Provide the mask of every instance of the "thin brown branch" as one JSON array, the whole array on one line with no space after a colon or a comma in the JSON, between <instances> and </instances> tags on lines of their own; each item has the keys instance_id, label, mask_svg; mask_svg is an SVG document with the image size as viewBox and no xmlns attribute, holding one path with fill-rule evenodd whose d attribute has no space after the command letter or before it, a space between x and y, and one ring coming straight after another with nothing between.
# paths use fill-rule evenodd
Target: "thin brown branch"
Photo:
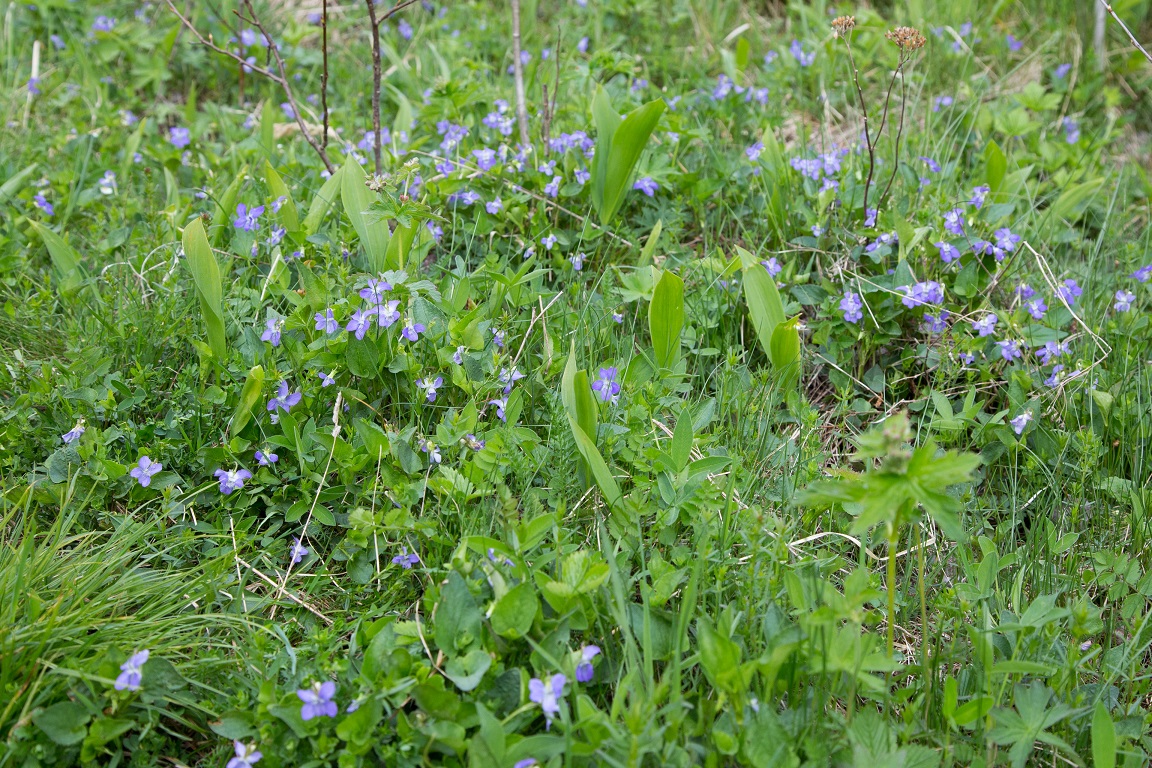
<instances>
[{"instance_id":1,"label":"thin brown branch","mask_svg":"<svg viewBox=\"0 0 1152 768\"><path fill-rule=\"evenodd\" d=\"M906 80L901 74L901 103L900 116L897 134L895 138L895 151L894 166L886 186L878 202L877 207L882 206L895 179L899 168L900 147L905 116L906 96Z\"/></svg>"},{"instance_id":2,"label":"thin brown branch","mask_svg":"<svg viewBox=\"0 0 1152 768\"><path fill-rule=\"evenodd\" d=\"M371 25L371 40L373 72L372 103L373 144L375 173L379 176L382 172L382 162L380 112L381 66L381 60L379 30L380 21L377 19L374 0L365 0Z\"/></svg>"},{"instance_id":3,"label":"thin brown branch","mask_svg":"<svg viewBox=\"0 0 1152 768\"><path fill-rule=\"evenodd\" d=\"M859 73L851 49L848 35L843 35L844 42L848 55L859 102L863 115L864 132L869 159L869 171L867 181L864 188L863 205L865 219L868 215L867 199L875 164L875 149L870 135L868 111L866 105L863 92L859 82Z\"/></svg>"},{"instance_id":4,"label":"thin brown branch","mask_svg":"<svg viewBox=\"0 0 1152 768\"><path fill-rule=\"evenodd\" d=\"M285 63L274 40L256 14L250 0L243 0L244 7L248 10L250 18L246 20L255 26L264 38L266 44L275 63L280 76L279 82L298 125L305 139L321 159L329 173L334 173L335 169L328 157L326 150L320 146L310 132L304 120L302 111L289 83Z\"/></svg>"},{"instance_id":5,"label":"thin brown branch","mask_svg":"<svg viewBox=\"0 0 1152 768\"><path fill-rule=\"evenodd\" d=\"M271 80L279 85L283 85L281 78L271 71L249 63L241 56L235 52L219 47L210 39L201 34L192 23L179 11L171 0L164 0L172 13L181 21L182 25L192 33L201 44L218 53L233 59L250 70Z\"/></svg>"},{"instance_id":6,"label":"thin brown branch","mask_svg":"<svg viewBox=\"0 0 1152 768\"><path fill-rule=\"evenodd\" d=\"M1111 5L1103 0L1098 0L1112 18L1121 28L1129 39L1133 46L1150 62L1152 62L1152 55L1142 45L1124 22L1118 16Z\"/></svg>"},{"instance_id":7,"label":"thin brown branch","mask_svg":"<svg viewBox=\"0 0 1152 768\"><path fill-rule=\"evenodd\" d=\"M305 139L320 157L330 173L336 171L325 151L310 134L304 121L301 110L289 83L284 63L273 40L253 10L250 0L242 0L252 18L246 18L237 13L239 18L256 26L264 39L270 55L276 63L278 73L248 62L236 52L222 48L214 43L210 37L206 37L179 11L171 0L165 0L170 10L197 39L202 44L214 51L235 60L252 72L264 76L279 86L284 93L296 121Z\"/></svg>"}]
</instances>

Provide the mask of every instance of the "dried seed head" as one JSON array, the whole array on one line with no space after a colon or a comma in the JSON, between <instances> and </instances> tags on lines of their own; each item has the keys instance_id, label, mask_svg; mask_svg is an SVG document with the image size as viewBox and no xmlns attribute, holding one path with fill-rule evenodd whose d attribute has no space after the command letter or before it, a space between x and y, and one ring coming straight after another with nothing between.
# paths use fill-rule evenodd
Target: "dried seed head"
<instances>
[{"instance_id":1,"label":"dried seed head","mask_svg":"<svg viewBox=\"0 0 1152 768\"><path fill-rule=\"evenodd\" d=\"M832 26L835 36L839 37L845 35L855 27L855 20L854 16L839 16L832 21Z\"/></svg>"},{"instance_id":2,"label":"dried seed head","mask_svg":"<svg viewBox=\"0 0 1152 768\"><path fill-rule=\"evenodd\" d=\"M910 27L901 26L891 30L886 33L886 38L894 43L905 52L911 52L923 47L926 41L922 33L917 29Z\"/></svg>"}]
</instances>

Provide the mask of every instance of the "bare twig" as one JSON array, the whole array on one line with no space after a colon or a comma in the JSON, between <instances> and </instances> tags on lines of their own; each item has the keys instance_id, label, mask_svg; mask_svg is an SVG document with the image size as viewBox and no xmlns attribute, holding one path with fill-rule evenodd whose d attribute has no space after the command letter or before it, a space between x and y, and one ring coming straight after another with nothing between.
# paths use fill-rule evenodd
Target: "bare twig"
<instances>
[{"instance_id":1,"label":"bare twig","mask_svg":"<svg viewBox=\"0 0 1152 768\"><path fill-rule=\"evenodd\" d=\"M519 0L511 0L512 14L513 62L517 117L521 142L524 147L529 146L530 142L523 76L523 68L521 58L521 45L520 4Z\"/></svg>"},{"instance_id":2,"label":"bare twig","mask_svg":"<svg viewBox=\"0 0 1152 768\"><path fill-rule=\"evenodd\" d=\"M373 78L372 99L373 144L375 173L379 176L382 172L382 162L380 116L381 62L379 30L379 22L376 15L374 0L365 0L367 6L371 28L370 32L372 47Z\"/></svg>"},{"instance_id":3,"label":"bare twig","mask_svg":"<svg viewBox=\"0 0 1152 768\"><path fill-rule=\"evenodd\" d=\"M329 172L334 172L335 168L330 161L324 148L319 145L309 131L304 121L302 112L292 90L283 60L272 38L253 10L250 0L243 0L244 7L248 10L250 18L239 17L256 26L264 39L270 54L276 64L278 72L248 62L237 53L216 45L210 37L206 37L177 9L172 0L165 0L170 10L197 39L202 44L214 51L235 60L248 69L269 79L281 88L293 112L293 116L305 139L322 160Z\"/></svg>"},{"instance_id":4,"label":"bare twig","mask_svg":"<svg viewBox=\"0 0 1152 768\"><path fill-rule=\"evenodd\" d=\"M1134 46L1150 62L1152 62L1152 56L1137 39L1126 24L1122 21L1113 9L1112 5L1102 0L1098 0L1099 3L1121 28ZM1098 54L1103 53L1103 26L1098 26L1099 32ZM1103 70L1103 56L1100 56L1100 61L1099 65Z\"/></svg>"},{"instance_id":5,"label":"bare twig","mask_svg":"<svg viewBox=\"0 0 1152 768\"><path fill-rule=\"evenodd\" d=\"M264 38L267 47L276 65L280 78L280 84L297 123L305 139L319 156L329 172L334 173L335 169L328 157L326 151L317 142L308 129L301 110L290 85L285 64L277 46L272 38L255 12L251 0L243 0L244 7L248 10L250 17L247 21L255 26Z\"/></svg>"},{"instance_id":6,"label":"bare twig","mask_svg":"<svg viewBox=\"0 0 1152 768\"><path fill-rule=\"evenodd\" d=\"M854 60L850 44L849 37L846 33L843 38L848 55L860 106L863 116L863 122L866 145L869 158L869 168L868 179L865 185L863 203L865 217L867 217L867 199L875 162L875 149L870 135L868 111L866 105L863 92L859 80L859 72Z\"/></svg>"},{"instance_id":7,"label":"bare twig","mask_svg":"<svg viewBox=\"0 0 1152 768\"><path fill-rule=\"evenodd\" d=\"M900 152L900 145L905 114L906 98L906 80L901 73L900 77L901 89L901 101L900 116L897 134L895 140L895 156L893 169L887 184L881 196L877 205L878 208L882 206L895 179L898 172Z\"/></svg>"},{"instance_id":8,"label":"bare twig","mask_svg":"<svg viewBox=\"0 0 1152 768\"><path fill-rule=\"evenodd\" d=\"M307 610L322 620L326 625L331 626L334 622L317 609L296 595L291 590L286 590L278 586L276 582L268 576L239 556L235 556L236 561L250 570L266 583L273 587L278 589L278 593Z\"/></svg>"}]
</instances>

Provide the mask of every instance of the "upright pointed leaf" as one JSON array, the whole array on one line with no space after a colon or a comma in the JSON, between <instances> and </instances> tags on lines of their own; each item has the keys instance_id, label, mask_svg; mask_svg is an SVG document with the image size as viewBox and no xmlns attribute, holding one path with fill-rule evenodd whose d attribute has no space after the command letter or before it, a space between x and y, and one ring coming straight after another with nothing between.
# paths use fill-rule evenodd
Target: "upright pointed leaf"
<instances>
[{"instance_id":1,"label":"upright pointed leaf","mask_svg":"<svg viewBox=\"0 0 1152 768\"><path fill-rule=\"evenodd\" d=\"M1095 768L1114 768L1116 761L1116 741L1115 726L1102 702L1097 702L1091 725L1091 736L1093 760Z\"/></svg>"},{"instance_id":2,"label":"upright pointed leaf","mask_svg":"<svg viewBox=\"0 0 1152 768\"><path fill-rule=\"evenodd\" d=\"M670 369L678 360L680 355L681 334L684 323L683 281L669 270L665 270L655 287L652 300L649 306L649 324L657 366Z\"/></svg>"},{"instance_id":3,"label":"upright pointed leaf","mask_svg":"<svg viewBox=\"0 0 1152 768\"><path fill-rule=\"evenodd\" d=\"M263 367L258 365L251 368L243 386L238 404L231 420L229 432L232 436L240 433L251 419L251 412L262 392L265 379Z\"/></svg>"},{"instance_id":4,"label":"upright pointed leaf","mask_svg":"<svg viewBox=\"0 0 1152 768\"><path fill-rule=\"evenodd\" d=\"M270 193L273 199L285 198L280 208L278 215L283 226L289 232L295 232L299 230L300 226L298 214L296 207L289 190L279 174L269 161L265 161L265 179Z\"/></svg>"},{"instance_id":5,"label":"upright pointed leaf","mask_svg":"<svg viewBox=\"0 0 1152 768\"><path fill-rule=\"evenodd\" d=\"M797 321L795 319L779 323L773 332L770 343L769 356L771 362L778 375L782 388L790 389L798 383L801 365L801 344Z\"/></svg>"},{"instance_id":6,"label":"upright pointed leaf","mask_svg":"<svg viewBox=\"0 0 1152 768\"><path fill-rule=\"evenodd\" d=\"M616 131L622 121L622 117L616 112L603 88L598 86L592 102L592 115L597 135L596 145L592 171L592 204L599 213L603 207L604 188L612 142Z\"/></svg>"},{"instance_id":7,"label":"upright pointed leaf","mask_svg":"<svg viewBox=\"0 0 1152 768\"><path fill-rule=\"evenodd\" d=\"M78 253L58 234L39 222L30 220L29 223L44 242L48 250L62 293L69 294L76 290L81 284L83 277L83 273Z\"/></svg>"},{"instance_id":8,"label":"upright pointed leaf","mask_svg":"<svg viewBox=\"0 0 1152 768\"><path fill-rule=\"evenodd\" d=\"M766 354L771 355L771 339L777 325L785 320L783 304L775 284L768 272L744 249L737 247L743 268L745 299L753 325L762 349Z\"/></svg>"},{"instance_id":9,"label":"upright pointed leaf","mask_svg":"<svg viewBox=\"0 0 1152 768\"><path fill-rule=\"evenodd\" d=\"M367 254L372 272L381 272L385 270L390 237L387 220L371 220L364 214L375 200L375 195L364 185L368 174L355 161L350 153L343 168L343 178L341 184L341 197L344 208Z\"/></svg>"},{"instance_id":10,"label":"upright pointed leaf","mask_svg":"<svg viewBox=\"0 0 1152 768\"><path fill-rule=\"evenodd\" d=\"M665 108L665 104L662 99L657 99L631 111L617 127L612 139L603 185L603 199L600 214L601 223L606 224L611 220L621 205L626 195L628 182L641 155Z\"/></svg>"},{"instance_id":11,"label":"upright pointed leaf","mask_svg":"<svg viewBox=\"0 0 1152 768\"><path fill-rule=\"evenodd\" d=\"M417 225L414 223L407 226L397 225L389 242L386 257L386 269L395 270L404 269L408 254L417 231Z\"/></svg>"},{"instance_id":12,"label":"upright pointed leaf","mask_svg":"<svg viewBox=\"0 0 1152 768\"><path fill-rule=\"evenodd\" d=\"M213 219L215 223L211 242L214 247L218 247L226 234L232 230L231 220L236 208L236 202L239 195L240 188L246 177L248 166L243 165L223 194L218 200Z\"/></svg>"},{"instance_id":13,"label":"upright pointed leaf","mask_svg":"<svg viewBox=\"0 0 1152 768\"><path fill-rule=\"evenodd\" d=\"M615 505L621 498L621 491L606 463L596 446L574 419L569 414L568 418L578 450L587 463L594 478L603 495L610 506Z\"/></svg>"},{"instance_id":14,"label":"upright pointed leaf","mask_svg":"<svg viewBox=\"0 0 1152 768\"><path fill-rule=\"evenodd\" d=\"M227 349L222 309L222 288L219 267L200 220L196 218L185 227L183 238L183 247L199 300L210 348L217 359L224 361Z\"/></svg>"},{"instance_id":15,"label":"upright pointed leaf","mask_svg":"<svg viewBox=\"0 0 1152 768\"><path fill-rule=\"evenodd\" d=\"M678 472L684 469L688 464L694 439L694 433L691 415L688 409L684 408L679 417L673 434L671 455L676 463L676 471Z\"/></svg>"},{"instance_id":16,"label":"upright pointed leaf","mask_svg":"<svg viewBox=\"0 0 1152 768\"><path fill-rule=\"evenodd\" d=\"M641 251L637 262L638 266L644 266L652 264L654 255L662 229L662 220L658 220L650 232Z\"/></svg>"},{"instance_id":17,"label":"upright pointed leaf","mask_svg":"<svg viewBox=\"0 0 1152 768\"><path fill-rule=\"evenodd\" d=\"M1007 158L995 141L989 141L984 152L986 169L986 181L993 199L997 198L1003 183L1007 168Z\"/></svg>"},{"instance_id":18,"label":"upright pointed leaf","mask_svg":"<svg viewBox=\"0 0 1152 768\"><path fill-rule=\"evenodd\" d=\"M128 179L131 168L135 161L134 159L150 121L147 117L140 120L137 128L129 138L124 147L124 151L119 168L119 178L123 180Z\"/></svg>"},{"instance_id":19,"label":"upright pointed leaf","mask_svg":"<svg viewBox=\"0 0 1152 768\"><path fill-rule=\"evenodd\" d=\"M0 202L4 202L9 197L16 194L23 186L24 182L34 173L38 166L38 163L33 163L15 174L0 185Z\"/></svg>"},{"instance_id":20,"label":"upright pointed leaf","mask_svg":"<svg viewBox=\"0 0 1152 768\"><path fill-rule=\"evenodd\" d=\"M598 411L586 371L577 369L573 345L562 377L562 400L566 410L594 442L598 427Z\"/></svg>"},{"instance_id":21,"label":"upright pointed leaf","mask_svg":"<svg viewBox=\"0 0 1152 768\"><path fill-rule=\"evenodd\" d=\"M321 188L313 198L303 223L304 231L309 236L315 234L319 229L322 219L334 202L338 199L342 184L343 174L343 167L340 167L328 178Z\"/></svg>"}]
</instances>

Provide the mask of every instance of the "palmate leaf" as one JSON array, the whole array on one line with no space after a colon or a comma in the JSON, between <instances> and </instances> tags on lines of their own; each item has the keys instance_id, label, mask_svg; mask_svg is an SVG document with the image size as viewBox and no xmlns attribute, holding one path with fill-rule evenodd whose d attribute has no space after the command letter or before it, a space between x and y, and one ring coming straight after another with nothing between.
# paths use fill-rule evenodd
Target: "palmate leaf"
<instances>
[{"instance_id":1,"label":"palmate leaf","mask_svg":"<svg viewBox=\"0 0 1152 768\"><path fill-rule=\"evenodd\" d=\"M966 537L957 514L961 506L960 501L946 491L949 487L970 481L972 473L981 461L979 455L949 451L938 456L935 442L929 441L924 445L914 450L906 461L888 461L864 473L843 472L838 479L816 482L799 495L798 502L802 506L825 507L835 504L859 504L860 508L851 529L854 534L862 534L881 524L898 525L908 521L904 517L921 507L948 538L959 541ZM882 427L873 427L869 435Z\"/></svg>"},{"instance_id":2,"label":"palmate leaf","mask_svg":"<svg viewBox=\"0 0 1152 768\"><path fill-rule=\"evenodd\" d=\"M1075 712L1069 706L1059 703L1049 709L1052 692L1042 681L1036 681L1029 685L1017 684L1014 691L1015 710L1001 708L991 711L995 725L989 733L989 739L1002 746L1010 746L1009 757L1014 768L1024 768L1037 740L1076 755L1071 746L1061 738L1046 730Z\"/></svg>"}]
</instances>

